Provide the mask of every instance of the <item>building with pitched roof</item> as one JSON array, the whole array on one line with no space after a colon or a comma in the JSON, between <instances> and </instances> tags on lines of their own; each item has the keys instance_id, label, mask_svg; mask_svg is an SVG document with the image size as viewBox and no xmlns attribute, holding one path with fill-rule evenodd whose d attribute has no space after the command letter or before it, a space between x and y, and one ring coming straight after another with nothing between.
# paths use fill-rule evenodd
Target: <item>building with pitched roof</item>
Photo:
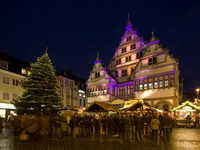
<instances>
[{"instance_id":1,"label":"building with pitched roof","mask_svg":"<svg viewBox=\"0 0 200 150\"><path fill-rule=\"evenodd\" d=\"M128 22L125 28L125 32L121 39L121 41L114 54L108 67L103 67L98 55L91 72L87 82L87 89L88 103L93 103L91 102L98 101L111 102L117 99L121 99L125 101L133 99L142 99L145 103L149 105L154 106L160 109L166 108L172 108L178 105L182 97L182 86L179 81L180 72L178 66L179 62L169 54L169 49L163 48L161 44L159 44L159 39L156 38L153 32L151 38L149 42L144 42L144 39L138 35L137 31L134 29L129 16L128 18Z\"/></svg>"}]
</instances>

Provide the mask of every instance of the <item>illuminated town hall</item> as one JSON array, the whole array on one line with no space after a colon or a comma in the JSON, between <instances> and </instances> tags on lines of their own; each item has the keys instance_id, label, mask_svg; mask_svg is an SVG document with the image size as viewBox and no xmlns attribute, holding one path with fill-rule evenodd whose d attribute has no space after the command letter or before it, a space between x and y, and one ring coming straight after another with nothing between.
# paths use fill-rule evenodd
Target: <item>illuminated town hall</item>
<instances>
[{"instance_id":1,"label":"illuminated town hall","mask_svg":"<svg viewBox=\"0 0 200 150\"><path fill-rule=\"evenodd\" d=\"M163 48L158 39L154 35L152 32L152 36L149 42L144 42L143 38L138 35L136 30L134 30L133 25L128 17L128 22L126 26L124 35L122 36L121 41L114 54L108 66L108 67L103 66L98 54L92 70L87 81L87 99L89 104L95 101L106 102L115 104L122 103L129 100L143 100L145 103L158 108L161 109L166 106L172 108L179 105L179 101L181 100L182 96L182 84L179 79L180 73L179 68L179 64L178 60L172 57L169 53L169 49Z\"/></svg>"}]
</instances>

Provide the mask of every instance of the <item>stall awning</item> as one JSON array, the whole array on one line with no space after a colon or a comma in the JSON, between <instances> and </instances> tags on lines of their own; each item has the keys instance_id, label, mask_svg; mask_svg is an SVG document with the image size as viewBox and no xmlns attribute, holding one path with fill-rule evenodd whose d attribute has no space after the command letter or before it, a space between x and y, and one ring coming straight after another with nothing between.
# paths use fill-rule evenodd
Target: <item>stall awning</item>
<instances>
[{"instance_id":1,"label":"stall awning","mask_svg":"<svg viewBox=\"0 0 200 150\"><path fill-rule=\"evenodd\" d=\"M200 107L197 106L188 101L187 101L183 103L181 103L183 104L179 106L174 108L174 109L171 110L171 112L175 111L182 108L186 106L189 106L197 110L200 110Z\"/></svg>"},{"instance_id":2,"label":"stall awning","mask_svg":"<svg viewBox=\"0 0 200 150\"><path fill-rule=\"evenodd\" d=\"M138 102L128 107L121 108L122 111L135 111L139 108L143 108L143 110L146 110L157 111L156 108L154 108L145 104L141 102Z\"/></svg>"},{"instance_id":3,"label":"stall awning","mask_svg":"<svg viewBox=\"0 0 200 150\"><path fill-rule=\"evenodd\" d=\"M119 111L119 109L110 104L104 103L106 102L94 102L84 110L86 111L84 112L102 112L115 111Z\"/></svg>"}]
</instances>

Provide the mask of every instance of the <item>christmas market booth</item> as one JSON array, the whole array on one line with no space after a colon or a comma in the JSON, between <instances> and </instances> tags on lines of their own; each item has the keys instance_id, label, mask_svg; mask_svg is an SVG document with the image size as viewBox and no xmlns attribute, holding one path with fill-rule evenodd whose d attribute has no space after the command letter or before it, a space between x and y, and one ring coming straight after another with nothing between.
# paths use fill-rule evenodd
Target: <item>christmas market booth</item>
<instances>
[{"instance_id":1,"label":"christmas market booth","mask_svg":"<svg viewBox=\"0 0 200 150\"><path fill-rule=\"evenodd\" d=\"M176 124L179 125L187 124L186 123L188 115L191 119L191 122L194 123L196 117L199 117L200 109L200 107L192 103L192 102L187 101L183 103L181 103L183 104L171 110L171 117L175 119L176 120Z\"/></svg>"},{"instance_id":2,"label":"christmas market booth","mask_svg":"<svg viewBox=\"0 0 200 150\"><path fill-rule=\"evenodd\" d=\"M93 113L105 113L114 112L118 112L119 110L119 109L110 104L103 102L94 102L84 110L86 111L84 112Z\"/></svg>"},{"instance_id":3,"label":"christmas market booth","mask_svg":"<svg viewBox=\"0 0 200 150\"><path fill-rule=\"evenodd\" d=\"M132 111L137 112L143 112L150 113L161 112L161 110L159 110L146 104L144 104L142 100L130 100L132 101L128 101L127 104L126 102L123 108L120 108L121 111L125 113L126 112L134 112Z\"/></svg>"}]
</instances>

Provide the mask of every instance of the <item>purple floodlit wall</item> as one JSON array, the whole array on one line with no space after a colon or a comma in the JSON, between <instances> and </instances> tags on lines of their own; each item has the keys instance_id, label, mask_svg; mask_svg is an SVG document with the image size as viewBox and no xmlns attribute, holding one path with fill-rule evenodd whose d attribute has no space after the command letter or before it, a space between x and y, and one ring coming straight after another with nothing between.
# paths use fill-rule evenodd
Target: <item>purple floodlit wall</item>
<instances>
[{"instance_id":1,"label":"purple floodlit wall","mask_svg":"<svg viewBox=\"0 0 200 150\"><path fill-rule=\"evenodd\" d=\"M155 40L157 41L154 41L150 43L146 44L148 46L159 43L159 40Z\"/></svg>"},{"instance_id":2,"label":"purple floodlit wall","mask_svg":"<svg viewBox=\"0 0 200 150\"><path fill-rule=\"evenodd\" d=\"M94 62L95 65L101 63L101 60L99 60L97 61Z\"/></svg>"}]
</instances>

